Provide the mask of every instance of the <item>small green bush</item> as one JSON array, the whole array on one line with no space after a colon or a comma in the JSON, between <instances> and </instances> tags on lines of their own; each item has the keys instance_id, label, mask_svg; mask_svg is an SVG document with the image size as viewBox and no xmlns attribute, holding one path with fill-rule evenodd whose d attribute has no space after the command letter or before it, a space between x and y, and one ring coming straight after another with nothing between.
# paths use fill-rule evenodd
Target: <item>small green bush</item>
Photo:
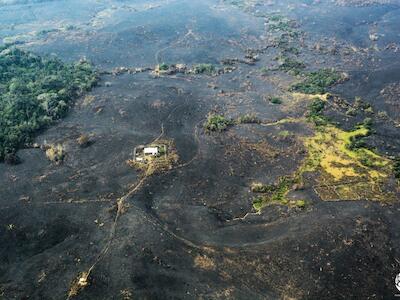
<instances>
[{"instance_id":1,"label":"small green bush","mask_svg":"<svg viewBox=\"0 0 400 300\"><path fill-rule=\"evenodd\" d=\"M158 68L160 71L167 71L169 69L169 65L165 63L163 63L159 65Z\"/></svg>"},{"instance_id":2,"label":"small green bush","mask_svg":"<svg viewBox=\"0 0 400 300\"><path fill-rule=\"evenodd\" d=\"M244 124L259 123L262 121L254 114L246 114L241 116L237 119L237 123L240 124Z\"/></svg>"},{"instance_id":3,"label":"small green bush","mask_svg":"<svg viewBox=\"0 0 400 300\"><path fill-rule=\"evenodd\" d=\"M229 126L234 124L235 123L231 120L226 118L222 115L216 114L209 114L207 118L207 120L204 124L204 127L206 131L211 132L220 132L226 130Z\"/></svg>"},{"instance_id":4,"label":"small green bush","mask_svg":"<svg viewBox=\"0 0 400 300\"><path fill-rule=\"evenodd\" d=\"M365 135L358 135L350 137L350 143L347 145L346 146L348 149L353 151L362 148L367 148L367 146L364 139L365 137Z\"/></svg>"},{"instance_id":5,"label":"small green bush","mask_svg":"<svg viewBox=\"0 0 400 300\"><path fill-rule=\"evenodd\" d=\"M270 103L275 104L282 104L282 102L281 98L277 97L273 96L275 97L270 97L269 99Z\"/></svg>"}]
</instances>

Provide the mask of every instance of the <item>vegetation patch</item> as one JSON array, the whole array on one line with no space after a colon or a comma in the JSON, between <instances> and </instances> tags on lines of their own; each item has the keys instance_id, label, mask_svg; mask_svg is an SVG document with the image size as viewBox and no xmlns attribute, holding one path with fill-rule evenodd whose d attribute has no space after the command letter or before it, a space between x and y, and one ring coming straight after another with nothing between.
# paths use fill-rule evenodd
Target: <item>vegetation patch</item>
<instances>
[{"instance_id":1,"label":"vegetation patch","mask_svg":"<svg viewBox=\"0 0 400 300\"><path fill-rule=\"evenodd\" d=\"M65 64L56 58L44 58L14 47L5 46L0 48L0 162L7 157L14 155L17 150L27 144L31 143L36 132L46 127L66 114L74 98L89 90L97 83L97 75L88 62L82 61L72 64Z\"/></svg>"},{"instance_id":2,"label":"vegetation patch","mask_svg":"<svg viewBox=\"0 0 400 300\"><path fill-rule=\"evenodd\" d=\"M255 210L259 211L266 206L273 205L284 205L290 207L304 208L306 206L306 202L304 200L288 199L287 195L297 181L297 180L290 177L281 177L276 184L270 185L264 185L260 183L252 183L251 188L252 192L258 193L262 193L262 195L256 197L253 201L253 206Z\"/></svg>"},{"instance_id":3,"label":"vegetation patch","mask_svg":"<svg viewBox=\"0 0 400 300\"><path fill-rule=\"evenodd\" d=\"M163 64L160 64L157 66L158 70L163 71L167 71L169 69L169 65L165 63L161 63Z\"/></svg>"},{"instance_id":4,"label":"vegetation patch","mask_svg":"<svg viewBox=\"0 0 400 300\"><path fill-rule=\"evenodd\" d=\"M214 261L212 259L205 255L197 255L194 260L194 266L201 269L211 271L209 270L214 270L216 269L216 265Z\"/></svg>"},{"instance_id":5,"label":"vegetation patch","mask_svg":"<svg viewBox=\"0 0 400 300\"><path fill-rule=\"evenodd\" d=\"M60 144L54 144L56 145L52 145L48 146L48 147L45 153L46 153L46 157L51 161L59 164L60 163L64 160L65 154L65 152L63 146Z\"/></svg>"},{"instance_id":6,"label":"vegetation patch","mask_svg":"<svg viewBox=\"0 0 400 300\"><path fill-rule=\"evenodd\" d=\"M267 21L269 31L276 32L284 32L293 37L298 35L298 33L296 29L296 22L282 15L276 14L267 17L266 21Z\"/></svg>"},{"instance_id":7,"label":"vegetation patch","mask_svg":"<svg viewBox=\"0 0 400 300\"><path fill-rule=\"evenodd\" d=\"M307 94L325 94L327 88L332 86L344 80L343 76L338 72L332 69L322 69L315 72L311 72L304 75L305 77L303 81L295 84L290 87L290 91L299 92Z\"/></svg>"},{"instance_id":8,"label":"vegetation patch","mask_svg":"<svg viewBox=\"0 0 400 300\"><path fill-rule=\"evenodd\" d=\"M300 74L305 67L306 67L304 63L288 57L284 57L282 58L278 58L279 62L279 67L277 68L281 71L284 71L292 75L296 75Z\"/></svg>"},{"instance_id":9,"label":"vegetation patch","mask_svg":"<svg viewBox=\"0 0 400 300\"><path fill-rule=\"evenodd\" d=\"M328 122L326 118L323 113L326 103L327 102L319 98L315 98L309 106L309 111L307 115L307 119L312 122L317 126L319 126L326 125Z\"/></svg>"},{"instance_id":10,"label":"vegetation patch","mask_svg":"<svg viewBox=\"0 0 400 300\"><path fill-rule=\"evenodd\" d=\"M230 126L234 124L234 120L228 119L222 115L218 114L209 114L207 118L207 120L204 124L204 129L208 132L221 132L225 130Z\"/></svg>"},{"instance_id":11,"label":"vegetation patch","mask_svg":"<svg viewBox=\"0 0 400 300\"><path fill-rule=\"evenodd\" d=\"M261 120L254 114L246 114L239 117L236 122L238 124L257 124L261 123Z\"/></svg>"},{"instance_id":12,"label":"vegetation patch","mask_svg":"<svg viewBox=\"0 0 400 300\"><path fill-rule=\"evenodd\" d=\"M215 73L216 69L214 65L210 64L206 64L202 63L204 64L199 64L194 66L193 68L193 72L196 74L206 74L211 75Z\"/></svg>"},{"instance_id":13,"label":"vegetation patch","mask_svg":"<svg viewBox=\"0 0 400 300\"><path fill-rule=\"evenodd\" d=\"M307 149L308 155L302 168L300 173L307 171L320 171L320 176L319 180L323 185L317 186L316 190L322 200L348 200L365 199L386 201L392 199L393 195L385 192L384 186L392 172L391 168L392 162L388 159L375 153L371 150L361 146L357 147L352 146L355 140L368 135L370 130L363 125L352 131L344 131L332 125L326 125L318 129L314 136L306 138L304 143Z\"/></svg>"},{"instance_id":14,"label":"vegetation patch","mask_svg":"<svg viewBox=\"0 0 400 300\"><path fill-rule=\"evenodd\" d=\"M279 137L286 138L293 135L292 133L291 133L287 130L283 130L279 132L278 135Z\"/></svg>"},{"instance_id":15,"label":"vegetation patch","mask_svg":"<svg viewBox=\"0 0 400 300\"><path fill-rule=\"evenodd\" d=\"M280 97L272 96L273 97L269 97L268 99L270 103L275 104L282 104L283 101L282 100Z\"/></svg>"}]
</instances>

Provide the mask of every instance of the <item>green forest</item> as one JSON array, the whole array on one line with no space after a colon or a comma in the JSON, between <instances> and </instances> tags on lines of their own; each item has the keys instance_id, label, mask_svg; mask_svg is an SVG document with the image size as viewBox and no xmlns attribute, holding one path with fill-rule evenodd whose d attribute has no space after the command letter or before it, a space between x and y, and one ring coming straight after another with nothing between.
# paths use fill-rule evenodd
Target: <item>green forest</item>
<instances>
[{"instance_id":1,"label":"green forest","mask_svg":"<svg viewBox=\"0 0 400 300\"><path fill-rule=\"evenodd\" d=\"M18 149L31 142L36 132L47 127L55 121L65 116L74 99L86 91L90 90L96 83L98 78L90 63L82 60L76 63L67 64L54 57L41 57L32 53L10 46L2 46L0 50L0 161L15 163L19 161L15 153Z\"/></svg>"}]
</instances>

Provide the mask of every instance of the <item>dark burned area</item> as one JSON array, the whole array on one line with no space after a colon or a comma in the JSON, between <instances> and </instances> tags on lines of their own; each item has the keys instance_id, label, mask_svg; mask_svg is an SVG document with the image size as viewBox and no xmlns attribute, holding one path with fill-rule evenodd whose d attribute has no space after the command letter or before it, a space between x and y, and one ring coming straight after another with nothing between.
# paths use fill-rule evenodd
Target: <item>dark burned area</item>
<instances>
[{"instance_id":1,"label":"dark burned area","mask_svg":"<svg viewBox=\"0 0 400 300\"><path fill-rule=\"evenodd\" d=\"M29 132L29 138L12 145L19 164L0 163L0 299L393 299L398 292L394 279L400 271L400 186L400 115L399 4L397 0L377 1L336 0L332 1L185 0L123 1L0 1L0 45L45 59L57 59L61 69L84 62L88 77L72 73L68 75L79 81L62 114ZM137 148L160 152L140 161L133 156ZM14 124L17 129L28 125L21 119ZM46 114L43 103L37 102L38 112ZM10 86L2 83L2 88L12 94Z\"/></svg>"}]
</instances>

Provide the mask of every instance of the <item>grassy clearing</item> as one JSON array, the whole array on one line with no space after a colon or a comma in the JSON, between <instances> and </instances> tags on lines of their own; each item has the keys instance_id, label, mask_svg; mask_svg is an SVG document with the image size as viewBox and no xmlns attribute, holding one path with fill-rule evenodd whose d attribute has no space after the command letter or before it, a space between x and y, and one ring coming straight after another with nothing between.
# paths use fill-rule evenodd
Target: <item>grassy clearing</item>
<instances>
[{"instance_id":1,"label":"grassy clearing","mask_svg":"<svg viewBox=\"0 0 400 300\"><path fill-rule=\"evenodd\" d=\"M316 125L314 135L303 138L303 143L307 153L303 162L293 175L281 178L276 184L266 185L256 182L251 185L251 192L260 194L253 201L254 208L259 211L265 206L277 204L293 207L306 207L306 202L299 200L290 200L287 196L290 191L304 185L303 176L305 172L312 172L317 174L313 188L322 200L372 200L385 202L397 199L395 193L387 189L390 179L394 177L400 180L400 159L392 160L378 154L365 143L364 138L371 134L372 119L367 118L353 130L345 131L328 122L324 115L324 110L327 103L326 97L319 98L312 97L307 116L307 121ZM279 136L286 136L290 132L284 132Z\"/></svg>"},{"instance_id":2,"label":"grassy clearing","mask_svg":"<svg viewBox=\"0 0 400 300\"><path fill-rule=\"evenodd\" d=\"M384 184L392 174L392 162L388 159L375 153L371 150L360 145L354 148L354 140L369 135L369 129L364 126L362 126L352 131L344 131L332 125L327 125L318 129L314 136L306 138L304 142L308 155L300 172L317 171L321 173L319 181L323 182L326 188L322 187L318 190L322 200L347 199L366 199L386 201L393 197L384 192ZM351 182L350 186L342 183Z\"/></svg>"},{"instance_id":3,"label":"grassy clearing","mask_svg":"<svg viewBox=\"0 0 400 300\"><path fill-rule=\"evenodd\" d=\"M324 116L323 112L327 103L326 99L322 100L316 97L309 107L308 120L317 125L315 135L305 138L304 143L308 154L303 165L298 171L298 177L301 178L304 172L319 172L319 176L318 180L322 185L315 190L323 200L350 199L348 200L365 199L387 201L394 198L393 193L386 192L385 185L393 174L393 166L394 162L387 158L378 154L365 143L365 138L370 135L372 129L373 121L371 118L367 118L352 131L345 131L330 123Z\"/></svg>"}]
</instances>

